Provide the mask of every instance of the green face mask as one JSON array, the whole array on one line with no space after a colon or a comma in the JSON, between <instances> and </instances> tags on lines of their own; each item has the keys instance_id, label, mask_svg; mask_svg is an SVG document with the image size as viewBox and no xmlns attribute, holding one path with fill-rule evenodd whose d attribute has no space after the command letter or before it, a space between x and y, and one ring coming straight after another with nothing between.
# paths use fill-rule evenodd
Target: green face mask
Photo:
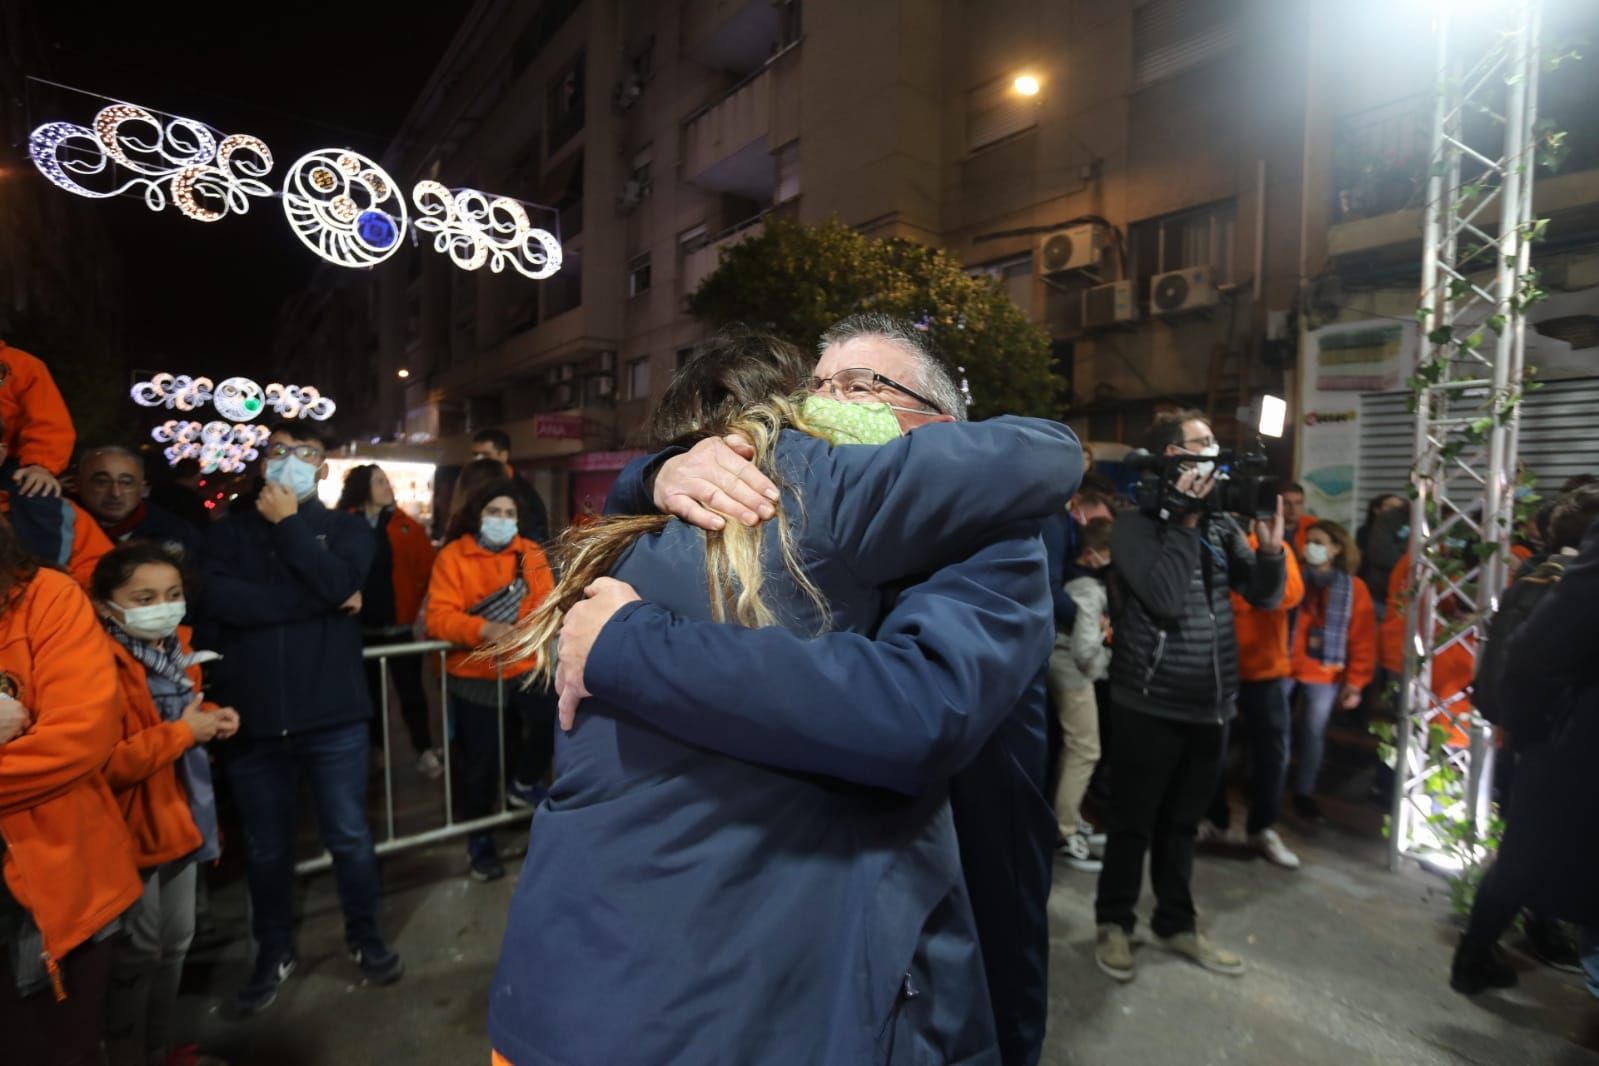
<instances>
[{"instance_id":1,"label":"green face mask","mask_svg":"<svg viewBox=\"0 0 1599 1066\"><path fill-rule=\"evenodd\" d=\"M846 402L822 395L811 395L802 403L801 416L812 431L833 444L883 444L898 438L902 433L897 417L889 405L882 403L859 404Z\"/></svg>"}]
</instances>

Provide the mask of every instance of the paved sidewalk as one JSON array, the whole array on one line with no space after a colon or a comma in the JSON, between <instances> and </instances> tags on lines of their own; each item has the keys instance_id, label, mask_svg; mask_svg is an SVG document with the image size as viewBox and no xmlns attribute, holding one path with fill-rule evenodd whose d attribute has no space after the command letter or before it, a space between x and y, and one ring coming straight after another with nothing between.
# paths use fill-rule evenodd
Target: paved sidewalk
<instances>
[{"instance_id":1,"label":"paved sidewalk","mask_svg":"<svg viewBox=\"0 0 1599 1066\"><path fill-rule=\"evenodd\" d=\"M1442 881L1415 870L1394 876L1382 869L1382 841L1330 826L1309 840L1289 828L1284 834L1307 862L1299 872L1282 871L1258 859L1202 854L1195 879L1202 923L1217 940L1245 954L1251 970L1239 980L1205 974L1149 945L1137 949L1138 979L1117 987L1093 965L1092 878L1059 865L1053 899L1052 1018L1044 1062L1050 1066L1195 1066L1245 1064L1319 1066L1469 1064L1473 1066L1595 1066L1599 1047L1599 1003L1588 997L1577 978L1537 968L1517 955L1524 983L1514 991L1467 1000L1446 988L1453 935ZM218 922L235 940L194 954L182 1008L199 1018L201 1046L238 1066L349 1066L487 1062L486 997L513 883L475 884L464 878L464 847L457 843L386 861L383 923L408 963L405 980L388 990L363 987L354 965L343 957L341 928L330 877L308 883L299 969L272 1010L254 1020L228 1021L219 1009L247 972L242 884L232 884L215 899ZM1369 810L1346 820L1376 821Z\"/></svg>"}]
</instances>

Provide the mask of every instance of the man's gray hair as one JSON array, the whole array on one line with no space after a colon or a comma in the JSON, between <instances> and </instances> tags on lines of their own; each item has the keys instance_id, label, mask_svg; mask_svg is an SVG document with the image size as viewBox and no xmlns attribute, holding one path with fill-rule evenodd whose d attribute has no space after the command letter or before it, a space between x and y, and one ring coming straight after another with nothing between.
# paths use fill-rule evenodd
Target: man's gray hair
<instances>
[{"instance_id":1,"label":"man's gray hair","mask_svg":"<svg viewBox=\"0 0 1599 1066\"><path fill-rule=\"evenodd\" d=\"M847 316L822 333L818 349L819 353L836 344L844 344L861 337L876 337L898 346L915 360L918 380L906 383L935 403L942 412L950 415L958 421L965 421L967 417L965 396L944 363L933 350L924 333L907 320L879 312L864 312Z\"/></svg>"},{"instance_id":2,"label":"man's gray hair","mask_svg":"<svg viewBox=\"0 0 1599 1066\"><path fill-rule=\"evenodd\" d=\"M90 458L105 455L115 455L124 457L138 463L142 471L144 464L144 459L142 455L130 448L119 444L104 444L85 451L79 459L79 467Z\"/></svg>"}]
</instances>

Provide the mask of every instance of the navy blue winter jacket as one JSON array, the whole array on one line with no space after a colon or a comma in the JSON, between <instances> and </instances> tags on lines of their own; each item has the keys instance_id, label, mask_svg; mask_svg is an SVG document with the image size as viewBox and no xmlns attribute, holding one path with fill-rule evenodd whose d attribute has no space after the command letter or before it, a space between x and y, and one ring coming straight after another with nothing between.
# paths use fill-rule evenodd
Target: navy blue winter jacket
<instances>
[{"instance_id":1,"label":"navy blue winter jacket","mask_svg":"<svg viewBox=\"0 0 1599 1066\"><path fill-rule=\"evenodd\" d=\"M361 658L360 620L339 609L364 583L374 552L374 536L362 517L328 509L314 498L300 504L298 513L273 526L248 505L240 505L211 528L204 550L206 619L213 625L221 660L210 672L214 697L239 709L243 735L257 739L288 735L369 718L371 713Z\"/></svg>"}]
</instances>

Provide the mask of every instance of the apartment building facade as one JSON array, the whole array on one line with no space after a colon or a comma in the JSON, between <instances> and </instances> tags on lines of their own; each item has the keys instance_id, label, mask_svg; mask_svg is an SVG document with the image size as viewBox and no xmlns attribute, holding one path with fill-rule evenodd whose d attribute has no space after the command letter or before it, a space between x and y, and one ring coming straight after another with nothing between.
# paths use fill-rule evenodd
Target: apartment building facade
<instances>
[{"instance_id":1,"label":"apartment building facade","mask_svg":"<svg viewBox=\"0 0 1599 1066\"><path fill-rule=\"evenodd\" d=\"M1235 416L1263 391L1292 391L1312 293L1319 318L1381 314L1370 292L1330 301L1340 279L1414 303L1419 206L1400 196L1398 219L1380 220L1401 182L1376 180L1361 154L1388 150L1351 132L1383 108L1412 108L1429 83L1425 20L1395 21L1394 5L1364 0L1331 11L1312 0L571 0L478 0L383 162L404 185L425 176L549 206L567 256L560 272L546 281L460 270L425 246L408 249L337 298L371 316L363 332L340 315L342 340L279 345L308 375L349 368L352 329L370 353L355 360L375 385L351 436L405 440L459 463L479 427L507 428L518 459L561 517L599 500L677 365L704 333L681 309L726 246L755 234L772 214L815 222L836 217L870 235L936 243L999 283L1055 340L1058 371L1071 380L1069 419L1088 440L1135 440L1159 406L1197 404L1236 435ZM1583 204L1599 198L1599 184L1574 173L1553 177L1567 241L1581 245Z\"/></svg>"}]
</instances>

